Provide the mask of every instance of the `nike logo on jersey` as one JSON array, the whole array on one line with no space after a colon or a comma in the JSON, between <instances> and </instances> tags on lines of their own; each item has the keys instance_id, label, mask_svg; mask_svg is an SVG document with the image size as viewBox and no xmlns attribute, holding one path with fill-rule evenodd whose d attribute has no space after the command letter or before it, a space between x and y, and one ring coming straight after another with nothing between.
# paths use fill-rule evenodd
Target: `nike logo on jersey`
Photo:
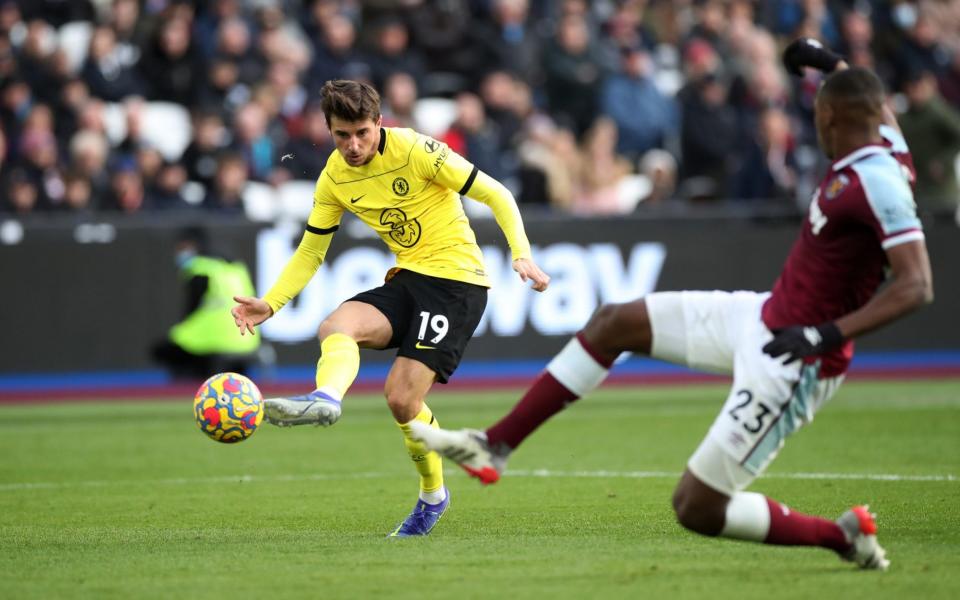
<instances>
[{"instance_id":1,"label":"nike logo on jersey","mask_svg":"<svg viewBox=\"0 0 960 600\"><path fill-rule=\"evenodd\" d=\"M432 350L436 349L435 347L422 345L419 341L415 345L416 350L417 349L424 350Z\"/></svg>"},{"instance_id":2,"label":"nike logo on jersey","mask_svg":"<svg viewBox=\"0 0 960 600\"><path fill-rule=\"evenodd\" d=\"M350 202L351 204L355 204L357 202L365 196L365 194L362 195L355 198L351 197Z\"/></svg>"}]
</instances>

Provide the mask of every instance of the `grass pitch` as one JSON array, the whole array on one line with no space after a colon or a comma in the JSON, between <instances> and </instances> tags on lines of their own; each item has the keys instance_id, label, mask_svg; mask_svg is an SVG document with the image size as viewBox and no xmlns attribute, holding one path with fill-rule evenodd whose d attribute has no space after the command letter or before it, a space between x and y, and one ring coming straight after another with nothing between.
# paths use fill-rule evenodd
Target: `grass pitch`
<instances>
[{"instance_id":1,"label":"grass pitch","mask_svg":"<svg viewBox=\"0 0 960 600\"><path fill-rule=\"evenodd\" d=\"M193 424L189 397L175 401L0 407L0 598L258 597L283 598L445 597L450 598L661 598L811 598L949 598L960 592L960 381L888 383L847 383L814 424L792 438L768 474L753 487L805 512L835 516L854 503L869 502L879 514L880 537L893 562L889 573L860 572L824 550L771 547L696 537L675 525L669 498L677 476L723 402L724 386L602 390L548 423L511 460L512 475L485 489L448 464L447 482L452 491L452 507L429 539L384 540L415 503L417 483L399 434L380 397L350 396L340 423L331 429L262 427L251 440L230 447L209 441ZM517 391L476 394L434 394L430 404L446 427L486 426L516 401Z\"/></svg>"}]
</instances>

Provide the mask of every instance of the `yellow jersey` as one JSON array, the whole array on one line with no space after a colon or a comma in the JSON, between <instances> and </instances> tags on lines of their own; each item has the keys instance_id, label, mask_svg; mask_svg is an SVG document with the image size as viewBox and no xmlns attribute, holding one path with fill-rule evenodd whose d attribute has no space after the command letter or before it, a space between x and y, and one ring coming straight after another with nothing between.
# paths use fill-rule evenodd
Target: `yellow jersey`
<instances>
[{"instance_id":1,"label":"yellow jersey","mask_svg":"<svg viewBox=\"0 0 960 600\"><path fill-rule=\"evenodd\" d=\"M490 206L511 247L513 259L530 258L530 249L515 201L508 190L441 142L410 129L382 128L378 149L368 163L355 167L348 164L337 149L332 152L315 188L313 208L307 222L305 234L297 250L273 287L264 297L275 312L300 292L322 263L333 233L338 229L344 211L352 212L378 234L397 258L396 267L432 276L490 287L480 250L461 203L460 195L467 195Z\"/></svg>"}]
</instances>

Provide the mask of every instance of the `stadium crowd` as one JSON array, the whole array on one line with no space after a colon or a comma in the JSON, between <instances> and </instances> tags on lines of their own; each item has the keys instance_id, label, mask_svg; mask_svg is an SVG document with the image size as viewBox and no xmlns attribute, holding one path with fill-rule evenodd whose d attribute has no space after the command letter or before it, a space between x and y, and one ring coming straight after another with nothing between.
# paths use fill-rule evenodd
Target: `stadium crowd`
<instances>
[{"instance_id":1,"label":"stadium crowd","mask_svg":"<svg viewBox=\"0 0 960 600\"><path fill-rule=\"evenodd\" d=\"M823 165L813 130L812 104L819 80L812 72L802 79L788 77L779 61L780 49L795 36L812 36L842 53L851 64L873 67L887 84L918 168L918 202L925 211L953 211L958 203L956 159L960 149L960 3L948 0L897 1L749 0L366 0L0 0L0 213L210 211L242 213L248 181L276 187L292 180L315 180L333 148L316 93L326 79L346 78L370 81L382 92L385 124L431 132L513 190L521 204L575 214L620 214L637 210L734 202L804 208Z\"/></svg>"}]
</instances>

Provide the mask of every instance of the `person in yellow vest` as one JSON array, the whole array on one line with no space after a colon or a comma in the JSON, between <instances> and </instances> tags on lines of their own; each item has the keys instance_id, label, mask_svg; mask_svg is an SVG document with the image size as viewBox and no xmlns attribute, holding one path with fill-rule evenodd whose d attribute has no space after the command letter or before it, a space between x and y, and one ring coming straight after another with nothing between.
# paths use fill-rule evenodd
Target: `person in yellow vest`
<instances>
[{"instance_id":1,"label":"person in yellow vest","mask_svg":"<svg viewBox=\"0 0 960 600\"><path fill-rule=\"evenodd\" d=\"M514 196L502 185L442 143L410 129L382 127L379 95L371 86L354 81L334 80L323 85L321 105L336 146L318 179L312 208L300 246L264 298L238 296L232 312L239 330L254 334L254 328L272 316L303 289L321 265L344 212L351 212L379 235L398 259L382 286L363 292L343 303L320 324L321 355L316 372L316 390L304 396L265 399L265 420L279 426L307 424L332 425L341 415L341 400L359 372L359 348L399 349L385 384L385 397L420 478L420 494L412 513L389 535L400 537L427 535L450 505L449 492L444 485L440 456L411 438L411 422L438 423L424 400L435 380L444 384L459 364L465 348L483 314L490 285L476 238L463 209L461 194L489 206L512 251L513 269L538 292L546 289L550 278L535 264Z\"/></svg>"},{"instance_id":2,"label":"person in yellow vest","mask_svg":"<svg viewBox=\"0 0 960 600\"><path fill-rule=\"evenodd\" d=\"M217 372L226 371L245 372L254 361L260 344L260 338L240 335L226 311L232 303L233 296L254 294L254 287L245 263L228 259L210 252L206 233L200 228L191 228L182 232L177 240L175 254L186 295L184 318L170 329L166 338L153 347L154 358L168 367L175 378L204 379Z\"/></svg>"}]
</instances>

